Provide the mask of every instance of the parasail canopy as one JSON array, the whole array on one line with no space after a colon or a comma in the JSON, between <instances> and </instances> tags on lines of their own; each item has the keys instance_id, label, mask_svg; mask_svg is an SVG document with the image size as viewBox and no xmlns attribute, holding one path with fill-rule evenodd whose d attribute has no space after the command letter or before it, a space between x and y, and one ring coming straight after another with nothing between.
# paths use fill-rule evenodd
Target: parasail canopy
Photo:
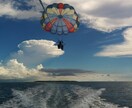
<instances>
[{"instance_id":1,"label":"parasail canopy","mask_svg":"<svg viewBox=\"0 0 132 108\"><path fill-rule=\"evenodd\" d=\"M78 29L79 25L79 19L78 15L73 7L68 4L58 3L53 3L55 4L48 5L46 9L43 13L42 15L41 24L43 29L54 34L60 34L58 35L66 34L74 32Z\"/></svg>"}]
</instances>

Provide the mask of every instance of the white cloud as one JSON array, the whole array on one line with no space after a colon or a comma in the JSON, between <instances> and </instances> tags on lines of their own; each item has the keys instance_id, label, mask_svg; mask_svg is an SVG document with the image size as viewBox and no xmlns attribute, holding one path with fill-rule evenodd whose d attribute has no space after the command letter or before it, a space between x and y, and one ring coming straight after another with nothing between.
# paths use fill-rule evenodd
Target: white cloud
<instances>
[{"instance_id":1,"label":"white cloud","mask_svg":"<svg viewBox=\"0 0 132 108\"><path fill-rule=\"evenodd\" d=\"M28 81L32 81L40 79L43 79L45 75L46 77L47 73L43 72L40 72L37 68L31 69L30 69L25 66L24 65L23 63L19 63L16 59L12 59L10 60L4 65L2 64L0 67L0 80L16 80L25 81L23 80ZM42 66L41 68L43 68Z\"/></svg>"},{"instance_id":2,"label":"white cloud","mask_svg":"<svg viewBox=\"0 0 132 108\"><path fill-rule=\"evenodd\" d=\"M63 2L64 3L68 3L75 7L76 11L80 14L82 22L86 24L87 24L87 26L101 31L110 32L118 28L124 27L127 26L132 26L132 15L131 11L132 9L132 5L131 0L109 0L111 1L105 0L41 0L47 4ZM3 0L0 3L0 8L1 8L0 12L0 16L8 15L8 17L20 19L30 19L35 18L39 19L40 15L41 16L40 12L42 9L40 3L39 5L39 1L33 0L29 0L24 2L28 5L26 6L31 6L32 8L28 10L20 10L19 8L22 4L22 2L18 2L11 0L7 2ZM18 4L19 3L19 5L15 5L14 7L14 4Z\"/></svg>"},{"instance_id":3,"label":"white cloud","mask_svg":"<svg viewBox=\"0 0 132 108\"><path fill-rule=\"evenodd\" d=\"M131 14L132 7L132 3L131 5L130 0L123 1L117 0L109 0L111 1L105 0L90 0L87 2L81 2L79 7L78 9L78 5L76 5L78 12L81 13L82 18L83 22L87 24L87 26L98 30L106 32L110 32L116 29L127 26L132 26L132 12ZM89 8L90 5L90 9L88 8L80 8L81 7L85 6L86 4ZM94 2L92 6L90 3L91 1ZM125 2L129 2L128 4Z\"/></svg>"},{"instance_id":4,"label":"white cloud","mask_svg":"<svg viewBox=\"0 0 132 108\"><path fill-rule=\"evenodd\" d=\"M23 10L18 8L22 5L20 2L16 2L15 0L1 0L0 3L0 10L1 8L0 13L0 17L5 16L9 18L24 19L38 19L39 18L41 14L40 15L39 10L38 11L36 6L35 8L33 7L32 7L32 8L28 10ZM29 0L30 1L26 2L28 6L28 3L32 2ZM33 6L35 5L32 4L32 6Z\"/></svg>"},{"instance_id":5,"label":"white cloud","mask_svg":"<svg viewBox=\"0 0 132 108\"><path fill-rule=\"evenodd\" d=\"M56 47L58 46L55 46L55 42L54 41L44 40L27 40L29 41L24 41L18 45L18 46L20 50L16 53L13 54L12 57L25 64L26 65L35 65L39 64L45 60L48 59L52 58L57 57L64 54L64 51L61 50Z\"/></svg>"},{"instance_id":6,"label":"white cloud","mask_svg":"<svg viewBox=\"0 0 132 108\"><path fill-rule=\"evenodd\" d=\"M128 57L132 57L132 28L129 28L123 32L124 40L125 41L119 44L110 45L106 46L103 46L103 50L97 53L96 56L100 56L111 57L122 57L120 56Z\"/></svg>"}]
</instances>

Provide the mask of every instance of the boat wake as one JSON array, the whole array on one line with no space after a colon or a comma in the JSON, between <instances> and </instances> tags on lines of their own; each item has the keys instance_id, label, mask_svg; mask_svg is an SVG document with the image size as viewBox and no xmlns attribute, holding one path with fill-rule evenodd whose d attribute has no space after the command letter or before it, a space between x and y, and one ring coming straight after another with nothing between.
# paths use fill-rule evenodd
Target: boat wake
<instances>
[{"instance_id":1,"label":"boat wake","mask_svg":"<svg viewBox=\"0 0 132 108\"><path fill-rule=\"evenodd\" d=\"M100 89L96 90L91 88L89 88L73 85L69 86L69 85L54 84L49 84L45 85L41 85L23 90L23 91L12 89L12 96L14 97L0 105L0 108L129 108L127 107L120 107L117 105L110 103L107 102L103 99L100 96L105 89Z\"/></svg>"}]
</instances>

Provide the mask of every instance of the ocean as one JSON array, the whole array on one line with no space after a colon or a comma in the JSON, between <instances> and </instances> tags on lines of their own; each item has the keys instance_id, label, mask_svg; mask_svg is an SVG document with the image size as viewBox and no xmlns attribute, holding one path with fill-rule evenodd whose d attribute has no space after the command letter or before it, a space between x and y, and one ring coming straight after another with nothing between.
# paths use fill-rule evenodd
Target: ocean
<instances>
[{"instance_id":1,"label":"ocean","mask_svg":"<svg viewBox=\"0 0 132 108\"><path fill-rule=\"evenodd\" d=\"M0 108L132 108L132 82L65 82L67 81L59 82L54 82L50 81L52 82L26 82L20 83L16 82L12 83L0 83Z\"/></svg>"}]
</instances>

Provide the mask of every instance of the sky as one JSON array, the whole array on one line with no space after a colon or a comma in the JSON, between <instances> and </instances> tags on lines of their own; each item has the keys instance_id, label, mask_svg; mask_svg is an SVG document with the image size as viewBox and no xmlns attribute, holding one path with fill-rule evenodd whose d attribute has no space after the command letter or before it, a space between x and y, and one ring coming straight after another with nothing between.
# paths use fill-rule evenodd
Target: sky
<instances>
[{"instance_id":1,"label":"sky","mask_svg":"<svg viewBox=\"0 0 132 108\"><path fill-rule=\"evenodd\" d=\"M41 68L50 69L78 69L91 71L96 72L99 74L114 74L127 75L132 74L132 26L132 15L131 11L132 9L132 5L131 0L83 0L42 0L46 8L49 4L62 2L63 3L67 3L73 6L80 17L80 24L79 28L77 32L66 35L60 36L54 35L50 33L43 30L40 24L40 20L42 8L38 1L34 0L1 0L0 3L0 50L0 76L7 78L14 78L14 76L19 77L24 79L27 74L31 77L26 79L32 79L36 76L40 78L41 74L47 75L46 72L41 73L37 70ZM55 44L59 39L63 39L65 46L64 45L64 52L56 47ZM19 69L17 73L13 71Z\"/></svg>"}]
</instances>

